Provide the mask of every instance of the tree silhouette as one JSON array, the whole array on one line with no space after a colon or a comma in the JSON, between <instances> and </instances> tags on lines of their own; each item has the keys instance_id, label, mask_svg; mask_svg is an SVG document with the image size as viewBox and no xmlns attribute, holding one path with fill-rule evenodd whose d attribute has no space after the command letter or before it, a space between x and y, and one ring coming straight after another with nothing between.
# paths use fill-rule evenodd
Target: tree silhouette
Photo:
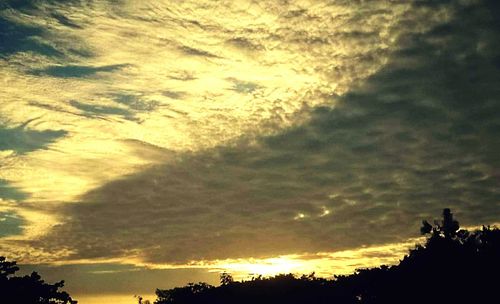
<instances>
[{"instance_id":1,"label":"tree silhouette","mask_svg":"<svg viewBox=\"0 0 500 304\"><path fill-rule=\"evenodd\" d=\"M220 284L223 285L228 285L234 282L234 280L231 274L230 274L226 272L222 272L220 276Z\"/></svg>"},{"instance_id":2,"label":"tree silhouette","mask_svg":"<svg viewBox=\"0 0 500 304\"><path fill-rule=\"evenodd\" d=\"M440 222L435 221L435 227L432 227L425 219L422 223L423 225L420 230L423 235L427 234L431 234L436 237L440 236L444 236L446 238L452 238L456 236L458 231L460 227L459 222L453 219L453 215L449 208L444 208L442 214L443 220Z\"/></svg>"},{"instance_id":3,"label":"tree silhouette","mask_svg":"<svg viewBox=\"0 0 500 304\"><path fill-rule=\"evenodd\" d=\"M228 274L221 276L221 285L217 287L202 283L193 284L168 290L157 289L157 299L154 304L198 304L207 303L230 304L234 303L245 304L286 304L312 303L319 304L390 304L437 303L441 304L456 303L500 303L500 296L497 291L497 278L500 272L500 230L494 227L484 226L480 229L472 232L461 230L450 209L443 209L442 220L435 222L435 227L424 220L420 233L428 235L424 245L418 245L400 260L398 265L389 266L385 265L369 269L358 269L354 274L336 276L332 279L315 278L314 274L297 277L291 274L283 274L268 278L256 277L249 281L238 282L226 279Z\"/></svg>"},{"instance_id":4,"label":"tree silhouette","mask_svg":"<svg viewBox=\"0 0 500 304\"><path fill-rule=\"evenodd\" d=\"M19 277L14 275L19 269L15 261L7 261L5 257L0 257L0 303L40 304L76 304L77 302L70 297L69 294L63 291L58 290L64 286L64 281L61 281L54 284L49 284L43 281L38 273L34 272L29 275Z\"/></svg>"},{"instance_id":5,"label":"tree silhouette","mask_svg":"<svg viewBox=\"0 0 500 304\"><path fill-rule=\"evenodd\" d=\"M152 303L148 300L144 300L144 298L142 296L138 295L134 295L134 297L138 299L138 304L150 304Z\"/></svg>"}]
</instances>

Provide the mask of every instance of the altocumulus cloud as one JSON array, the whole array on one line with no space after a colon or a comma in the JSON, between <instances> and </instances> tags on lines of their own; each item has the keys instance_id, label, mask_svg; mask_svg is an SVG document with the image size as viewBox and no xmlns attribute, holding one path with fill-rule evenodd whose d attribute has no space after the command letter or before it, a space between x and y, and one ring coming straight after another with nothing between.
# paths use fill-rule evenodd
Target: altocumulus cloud
<instances>
[{"instance_id":1,"label":"altocumulus cloud","mask_svg":"<svg viewBox=\"0 0 500 304\"><path fill-rule=\"evenodd\" d=\"M66 126L77 125L71 132L76 136L80 135L78 116L98 118L106 121L105 125L93 125L97 129L108 128L124 137L144 140L144 132L160 133L167 124L175 128L174 133L182 133L181 140L166 140L159 136L146 138L149 143L169 148L180 146L192 148L206 144L213 145L259 128L271 116L283 125L305 103L322 102L317 98L304 99L304 95L314 95L318 91L345 91L351 82L373 73L384 61L392 41L404 28L393 29L408 8L408 4L401 3L389 5L383 1L351 4L341 1L327 4L313 1L308 5L299 2L279 3L273 1L253 2L201 3L195 1L172 4L164 2L150 3L131 1L76 1L3 1L0 10L1 41L0 50L2 71L14 86L2 96L5 105L26 105L26 116L32 117L41 112L57 116L56 122ZM142 104L155 104L126 109L128 100L114 97L118 95L139 97ZM123 130L124 123L140 123L147 119L148 123L137 133ZM4 116L17 116L6 106L2 109ZM163 92L189 92L181 95Z\"/></svg>"},{"instance_id":2,"label":"altocumulus cloud","mask_svg":"<svg viewBox=\"0 0 500 304\"><path fill-rule=\"evenodd\" d=\"M136 164L155 163L151 158L130 154L130 140L181 152L187 150L194 151L228 142L244 134L264 134L287 127L295 121L295 114L305 105L331 102L320 97L326 92L344 93L351 83L373 73L384 63L396 37L411 31L421 31L428 27L421 20L431 24L440 21L434 10L423 9L407 15L410 3L364 2L300 2L250 1L218 3L201 3L197 1L186 1L173 4L168 1L147 2L127 1L55 1L2 1L0 11L1 27L0 70L1 77L9 85L0 91L2 121L7 133L16 135L20 124L37 116L36 130L41 132L63 130L64 134L40 145L45 149L36 149L2 158L2 178L29 194L30 202L69 202L88 190L124 174L137 171ZM396 26L403 22L414 21L411 27ZM19 141L19 149L26 149L27 141Z\"/></svg>"},{"instance_id":3,"label":"altocumulus cloud","mask_svg":"<svg viewBox=\"0 0 500 304\"><path fill-rule=\"evenodd\" d=\"M231 146L221 146L179 157L175 162L151 168L109 183L87 193L81 197L82 204L68 205L62 211L69 220L51 230L49 235L33 244L48 251L71 247L73 252L68 259L125 256L133 251L147 261L157 263L184 263L191 260L272 255L291 253L339 250L367 245L401 241L416 234L419 220L437 214L443 206L452 207L465 225L499 222L500 218L499 167L500 161L500 104L499 3L486 1L418 1L414 8L445 9L448 18L430 29L418 33L401 36L386 65L349 93L327 97L335 107L320 106L311 108L307 122L272 135L242 140ZM413 26L409 21L400 27Z\"/></svg>"}]
</instances>

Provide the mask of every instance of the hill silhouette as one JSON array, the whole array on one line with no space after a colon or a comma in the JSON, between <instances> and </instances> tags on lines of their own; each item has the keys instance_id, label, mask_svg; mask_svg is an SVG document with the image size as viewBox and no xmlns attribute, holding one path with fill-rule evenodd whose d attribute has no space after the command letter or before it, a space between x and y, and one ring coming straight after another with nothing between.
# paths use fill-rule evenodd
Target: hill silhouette
<instances>
[{"instance_id":1,"label":"hill silhouette","mask_svg":"<svg viewBox=\"0 0 500 304\"><path fill-rule=\"evenodd\" d=\"M500 229L483 225L482 229L471 232L460 228L449 209L444 209L442 221L436 222L434 226L424 221L420 232L428 236L424 245L416 245L397 265L391 266L384 265L374 268L357 270L354 274L337 276L332 279L316 278L314 274L297 277L292 274L282 274L268 278L258 277L248 281L235 282L229 274L221 275L221 285L217 287L204 283L191 283L185 286L166 290L156 289L156 304L197 304L206 303L229 304L240 303L279 304L312 303L349 304L353 303L380 304L397 303L401 304L416 303L500 303L500 296L497 289L500 266Z\"/></svg>"}]
</instances>

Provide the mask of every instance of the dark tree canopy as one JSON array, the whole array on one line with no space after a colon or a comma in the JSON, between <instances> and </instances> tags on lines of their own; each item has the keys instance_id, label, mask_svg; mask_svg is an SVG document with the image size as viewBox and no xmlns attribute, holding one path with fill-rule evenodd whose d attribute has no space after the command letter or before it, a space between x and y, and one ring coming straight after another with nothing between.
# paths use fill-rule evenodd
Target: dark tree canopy
<instances>
[{"instance_id":1,"label":"dark tree canopy","mask_svg":"<svg viewBox=\"0 0 500 304\"><path fill-rule=\"evenodd\" d=\"M12 304L16 303L23 304L76 304L77 302L70 297L69 294L63 291L58 290L64 286L64 281L61 281L54 284L49 284L43 281L38 273L32 271L31 275L21 276L13 276L19 269L14 261L7 261L5 257L0 257L0 303Z\"/></svg>"},{"instance_id":2,"label":"dark tree canopy","mask_svg":"<svg viewBox=\"0 0 500 304\"><path fill-rule=\"evenodd\" d=\"M454 220L453 215L449 208L444 208L442 215L443 219L440 223L436 221L436 226L434 227L425 220L423 221L423 225L421 228L421 234L425 235L426 234L431 234L435 237L441 236L449 239L455 237L460 227L458 221Z\"/></svg>"},{"instance_id":3,"label":"dark tree canopy","mask_svg":"<svg viewBox=\"0 0 500 304\"><path fill-rule=\"evenodd\" d=\"M297 277L291 274L284 274L269 278L258 277L249 281L239 282L228 279L228 274L224 273L221 277L221 285L217 287L202 283L192 284L167 290L158 289L155 304L200 304L205 303L232 304L269 303L276 304L315 303L344 304L437 303L441 304L456 303L500 303L500 295L497 290L500 267L500 229L487 226L472 232L460 229L458 221L454 220L450 209L443 209L442 221L436 221L434 227L425 220L420 233L429 235L424 245L418 245L399 261L399 265L389 266L383 265L376 268L358 270L352 275L336 276L332 279L315 278L314 274Z\"/></svg>"}]
</instances>

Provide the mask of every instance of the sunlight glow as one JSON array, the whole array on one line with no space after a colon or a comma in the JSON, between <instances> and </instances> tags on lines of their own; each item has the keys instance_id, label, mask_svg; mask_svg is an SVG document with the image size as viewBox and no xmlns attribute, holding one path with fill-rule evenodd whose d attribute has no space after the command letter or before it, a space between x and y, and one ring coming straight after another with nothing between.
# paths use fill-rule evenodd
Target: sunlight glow
<instances>
[{"instance_id":1,"label":"sunlight glow","mask_svg":"<svg viewBox=\"0 0 500 304\"><path fill-rule=\"evenodd\" d=\"M106 295L108 294L102 295L101 294L95 295L80 295L76 294L72 297L77 300L78 300L78 304L101 304L105 303L120 304L137 304L137 298L131 295L123 295L119 294L115 295ZM150 295L146 295L142 294L143 301L148 300L152 303L156 297L156 296L152 294Z\"/></svg>"},{"instance_id":2,"label":"sunlight glow","mask_svg":"<svg viewBox=\"0 0 500 304\"><path fill-rule=\"evenodd\" d=\"M298 220L303 219L307 216L303 213L298 213L294 218L294 220Z\"/></svg>"},{"instance_id":3,"label":"sunlight glow","mask_svg":"<svg viewBox=\"0 0 500 304\"><path fill-rule=\"evenodd\" d=\"M224 272L228 272L237 280L247 280L260 275L264 277L292 273L297 275L308 274L314 272L316 276L328 278L335 274L348 274L353 272L359 268L365 268L378 266L382 264L390 265L395 264L416 244L424 241L424 237L411 238L399 243L393 243L382 245L365 247L357 249L339 251L335 252L325 252L293 254L264 258L248 258L215 260L193 261L187 264L182 264L174 265L164 264L134 263L135 265L154 269L206 269L210 272L220 273ZM124 259L122 263L127 264Z\"/></svg>"},{"instance_id":4,"label":"sunlight glow","mask_svg":"<svg viewBox=\"0 0 500 304\"><path fill-rule=\"evenodd\" d=\"M322 217L326 216L332 213L331 212L331 211L325 207L323 205L322 209L322 213L318 216Z\"/></svg>"},{"instance_id":5,"label":"sunlight glow","mask_svg":"<svg viewBox=\"0 0 500 304\"><path fill-rule=\"evenodd\" d=\"M226 270L230 273L234 273L238 274L245 273L249 276L271 276L279 274L293 273L300 269L304 268L304 262L298 259L288 256L281 256L276 258L271 258L259 260L254 260L244 261L219 265L222 268Z\"/></svg>"}]
</instances>

